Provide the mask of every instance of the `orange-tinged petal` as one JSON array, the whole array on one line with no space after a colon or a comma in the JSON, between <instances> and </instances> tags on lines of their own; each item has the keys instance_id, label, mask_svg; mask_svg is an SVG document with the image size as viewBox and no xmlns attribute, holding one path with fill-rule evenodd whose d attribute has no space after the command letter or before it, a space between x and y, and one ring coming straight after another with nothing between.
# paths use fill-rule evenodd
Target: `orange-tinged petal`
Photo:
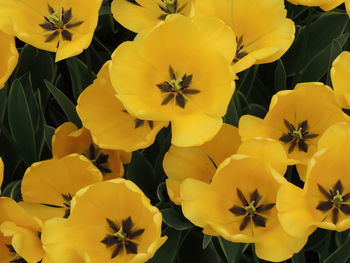
<instances>
[{"instance_id":1,"label":"orange-tinged petal","mask_svg":"<svg viewBox=\"0 0 350 263\"><path fill-rule=\"evenodd\" d=\"M1 187L3 182L4 174L4 165L2 160L0 156L0 194L1 192Z\"/></svg>"},{"instance_id":2,"label":"orange-tinged petal","mask_svg":"<svg viewBox=\"0 0 350 263\"><path fill-rule=\"evenodd\" d=\"M77 193L72 202L72 207L71 214L67 222L68 227L71 227L73 234L77 241L76 244L77 249L86 253L93 263L109 261L113 252L112 247L107 247L101 241L108 235L116 233L112 231L108 224L107 219L113 221L117 227L121 225L122 221L130 217L134 225L134 230L139 229L144 229L144 231L132 240L138 244L137 249L137 254L119 253L117 259L122 262L144 262L148 259L153 256L157 249L165 242L166 238L161 236L161 230L162 216L158 209L150 204L150 202L136 185L130 181L122 179L116 179L99 183L93 184L82 189Z\"/></svg>"},{"instance_id":3,"label":"orange-tinged petal","mask_svg":"<svg viewBox=\"0 0 350 263\"><path fill-rule=\"evenodd\" d=\"M38 232L34 232L28 229L21 227L17 226L14 222L5 222L0 225L0 230L4 235L8 237L12 237L11 244L16 252L29 263L35 263L41 260L44 255L44 252L42 248L41 242L38 236Z\"/></svg>"},{"instance_id":4,"label":"orange-tinged petal","mask_svg":"<svg viewBox=\"0 0 350 263\"><path fill-rule=\"evenodd\" d=\"M69 195L73 196L79 189L87 185L102 181L102 175L100 172L88 159L81 155L76 154L72 154L57 160L56 158L41 162L35 163L29 168L27 170L23 178L21 188L23 199L24 201L45 204L55 205L63 208L65 201L62 195Z\"/></svg>"},{"instance_id":5,"label":"orange-tinged petal","mask_svg":"<svg viewBox=\"0 0 350 263\"><path fill-rule=\"evenodd\" d=\"M327 11L331 10L335 8L345 2L343 1L345 0L333 0L329 1L329 2L322 5L320 5L320 8L325 11Z\"/></svg>"}]
</instances>

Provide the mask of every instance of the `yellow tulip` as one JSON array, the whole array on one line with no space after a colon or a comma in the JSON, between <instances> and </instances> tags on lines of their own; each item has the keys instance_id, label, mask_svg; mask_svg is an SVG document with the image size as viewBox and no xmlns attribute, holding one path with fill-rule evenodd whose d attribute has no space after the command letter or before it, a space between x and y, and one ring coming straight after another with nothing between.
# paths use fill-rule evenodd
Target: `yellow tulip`
<instances>
[{"instance_id":1,"label":"yellow tulip","mask_svg":"<svg viewBox=\"0 0 350 263\"><path fill-rule=\"evenodd\" d=\"M292 164L306 165L309 160L317 150L317 144L318 140L324 131L330 126L335 123L350 120L348 116L337 106L334 93L329 87L321 83L301 83L296 86L294 90L287 90L278 92L272 99L268 113L263 119L248 115L243 116L240 120L239 125L239 131L243 141L256 136L271 138L280 142L284 147ZM300 173L301 178L305 179L304 173ZM300 172L305 169L297 169Z\"/></svg>"},{"instance_id":2,"label":"yellow tulip","mask_svg":"<svg viewBox=\"0 0 350 263\"><path fill-rule=\"evenodd\" d=\"M0 25L0 29L8 34L14 35L23 41L40 49L56 52L56 62L79 54L90 45L98 21L99 9L103 0L57 0L59 1L42 0L8 0L0 2L0 14L1 18Z\"/></svg>"},{"instance_id":3,"label":"yellow tulip","mask_svg":"<svg viewBox=\"0 0 350 263\"><path fill-rule=\"evenodd\" d=\"M331 71L331 76L333 87L337 101L340 107L350 109L350 82L349 78L350 68L349 70L350 64L350 52L344 51L334 60Z\"/></svg>"},{"instance_id":4,"label":"yellow tulip","mask_svg":"<svg viewBox=\"0 0 350 263\"><path fill-rule=\"evenodd\" d=\"M24 260L29 263L37 263L44 257L44 253L38 233L41 233L41 221L37 218L30 215L13 200L3 196L0 200L0 253L0 262L2 263L15 262L13 260Z\"/></svg>"},{"instance_id":5,"label":"yellow tulip","mask_svg":"<svg viewBox=\"0 0 350 263\"><path fill-rule=\"evenodd\" d=\"M305 237L295 238L288 235L282 228L279 222L276 208L275 207L277 191L286 181L281 175L267 166L264 161L256 157L251 157L244 155L233 155L222 163L219 167L210 184L205 183L192 178L184 180L181 186L182 206L184 215L193 223L198 226L203 228L203 232L210 235L221 236L226 239L233 242L250 243L255 243L255 248L257 256L262 259L276 262L285 260L291 257L295 253L301 250L307 240Z\"/></svg>"},{"instance_id":6,"label":"yellow tulip","mask_svg":"<svg viewBox=\"0 0 350 263\"><path fill-rule=\"evenodd\" d=\"M291 45L294 39L295 29L294 21L286 18L287 12L284 6L284 1L280 0L271 0L267 1L263 0L196 0L194 4L194 10L195 16L214 16L223 20L226 24L232 28L236 35L237 39L237 46L235 50L235 56L233 60L233 71L237 73L242 71L255 64L261 64L273 62L281 57L288 49Z\"/></svg>"},{"instance_id":7,"label":"yellow tulip","mask_svg":"<svg viewBox=\"0 0 350 263\"><path fill-rule=\"evenodd\" d=\"M63 219L53 219L46 222L43 228L42 238L45 250L55 263L92 262L90 263L111 262L121 262L140 263L145 262L154 255L156 251L165 241L167 237L161 237L161 232L162 216L158 209L150 204L150 202L136 185L130 181L121 178L94 184L82 189L73 197L71 215L67 220Z\"/></svg>"},{"instance_id":8,"label":"yellow tulip","mask_svg":"<svg viewBox=\"0 0 350 263\"><path fill-rule=\"evenodd\" d=\"M338 123L326 130L319 141L319 150L309 162L305 184L303 190L291 184L283 185L278 193L277 202L277 208L279 212L279 218L284 229L291 235L300 237L309 235L318 227L341 232L350 228L350 181L348 175L350 171L350 166L347 157L350 152L350 123Z\"/></svg>"},{"instance_id":9,"label":"yellow tulip","mask_svg":"<svg viewBox=\"0 0 350 263\"><path fill-rule=\"evenodd\" d=\"M12 73L16 66L18 62L18 52L15 45L15 39L14 37L4 33L0 31L0 41L1 45L0 58L0 89L3 88L6 82Z\"/></svg>"},{"instance_id":10,"label":"yellow tulip","mask_svg":"<svg viewBox=\"0 0 350 263\"><path fill-rule=\"evenodd\" d=\"M87 157L101 172L104 176L104 181L124 176L124 168L123 164L129 163L131 160L131 153L116 150L100 149L93 141L90 131L85 128L78 129L72 122L66 122L56 129L55 133L52 139L52 153L54 158L61 158L72 153L78 153Z\"/></svg>"},{"instance_id":11,"label":"yellow tulip","mask_svg":"<svg viewBox=\"0 0 350 263\"><path fill-rule=\"evenodd\" d=\"M68 217L70 213L71 201L77 191L83 187L93 183L100 182L102 179L102 175L100 172L88 159L81 155L76 154L72 154L59 159L56 158L36 163L27 169L22 181L21 190L23 199L25 202L23 206L30 214L33 214L39 217L39 213L45 219L56 217L58 212L63 217ZM50 216L51 211L55 212ZM56 206L53 211L52 206ZM27 203L35 203L33 204L25 204Z\"/></svg>"},{"instance_id":12,"label":"yellow tulip","mask_svg":"<svg viewBox=\"0 0 350 263\"><path fill-rule=\"evenodd\" d=\"M113 0L111 6L111 10L115 20L131 31L138 32L154 27L158 23L166 19L167 16L173 14L180 14L188 16L190 15L191 8L194 0L136 0L137 4L132 3L126 0Z\"/></svg>"},{"instance_id":13,"label":"yellow tulip","mask_svg":"<svg viewBox=\"0 0 350 263\"><path fill-rule=\"evenodd\" d=\"M129 152L148 147L153 143L158 132L164 127L168 125L168 122L160 121L144 120L136 118L128 113L123 105L116 96L116 94L112 86L109 75L109 69L110 61L107 61L98 74L97 78L94 83L85 89L81 94L78 100L77 111L85 127L90 130L92 136L95 143L100 147L104 149L108 149L123 150Z\"/></svg>"},{"instance_id":14,"label":"yellow tulip","mask_svg":"<svg viewBox=\"0 0 350 263\"><path fill-rule=\"evenodd\" d=\"M222 126L222 117L226 112L227 107L234 90L234 77L230 65L236 45L234 35L231 29L224 24L221 20L214 18L191 19L181 15L171 15L166 18L165 22L160 24L150 32L137 40L132 42L125 42L118 47L112 57L112 63L110 67L110 73L112 84L119 98L129 113L137 118L164 121L171 121L172 129L172 143L179 147L198 146L213 138Z\"/></svg>"}]
</instances>

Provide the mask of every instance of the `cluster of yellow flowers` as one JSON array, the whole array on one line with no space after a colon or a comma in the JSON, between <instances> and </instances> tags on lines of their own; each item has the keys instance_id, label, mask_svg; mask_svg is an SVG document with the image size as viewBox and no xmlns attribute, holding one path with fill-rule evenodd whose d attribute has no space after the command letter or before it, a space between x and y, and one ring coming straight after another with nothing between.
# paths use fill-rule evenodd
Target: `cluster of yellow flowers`
<instances>
[{"instance_id":1,"label":"cluster of yellow flowers","mask_svg":"<svg viewBox=\"0 0 350 263\"><path fill-rule=\"evenodd\" d=\"M113 0L111 8L114 18L125 27L137 33L135 40L122 43L102 68L93 84L86 88L79 97L77 111L84 127L80 129L68 121L56 129L52 142L52 159L33 164L24 174L21 187L23 201L18 202L6 197L0 197L0 262L59 263L146 262L167 239L161 236L162 214L133 182L123 179L124 165L130 163L132 151L146 148L153 143L158 132L171 123L172 145L164 157L163 166L167 176L166 185L170 199L182 208L184 214L193 224L203 228L204 234L222 237L233 242L254 243L258 258L273 261L281 261L289 258L302 249L311 233L318 227L340 231L350 229L350 165L346 159L350 149L350 118L341 109L350 107L350 52L343 52L334 62L331 72L333 89L321 83L300 83L292 90L283 90L274 95L264 120L247 114L240 119L238 128L223 123L223 118L235 89L236 74L254 65L272 62L280 58L288 49L294 40L295 28L293 21L287 18L283 0L136 0L137 4L124 0ZM14 41L15 37L40 49L56 52L56 62L78 54L89 46L96 28L101 0L0 0L0 87L4 85L17 64L18 56ZM294 4L319 6L324 10L329 10L344 2L343 0L289 0ZM305 183L303 190L289 182L284 177L288 165L296 165L300 177ZM0 186L3 178L3 164L0 160Z\"/></svg>"}]
</instances>

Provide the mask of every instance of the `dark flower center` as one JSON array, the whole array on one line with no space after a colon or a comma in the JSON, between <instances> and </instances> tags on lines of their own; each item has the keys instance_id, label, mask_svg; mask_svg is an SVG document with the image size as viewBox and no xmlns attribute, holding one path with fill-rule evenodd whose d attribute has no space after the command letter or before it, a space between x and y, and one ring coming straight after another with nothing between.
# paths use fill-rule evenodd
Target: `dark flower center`
<instances>
[{"instance_id":1,"label":"dark flower center","mask_svg":"<svg viewBox=\"0 0 350 263\"><path fill-rule=\"evenodd\" d=\"M48 7L49 16L44 16L45 22L38 25L41 27L46 31L52 32L52 33L48 35L45 41L46 42L50 42L57 38L60 34L63 40L71 41L72 39L72 33L68 30L77 27L84 23L83 21L79 21L72 23L71 22L71 21L73 17L72 12L72 8L71 8L67 10L64 10L63 6L61 12L55 11L49 4Z\"/></svg>"},{"instance_id":2,"label":"dark flower center","mask_svg":"<svg viewBox=\"0 0 350 263\"><path fill-rule=\"evenodd\" d=\"M242 205L243 206L239 206L235 205L228 210L236 216L244 216L240 225L240 231L245 230L249 222L253 222L254 226L259 227L266 227L267 217L260 215L267 212L272 209L275 205L275 203L261 204L262 196L259 194L257 188L254 192L250 193L249 198L250 202L247 200L241 190L237 188L236 192L239 199Z\"/></svg>"},{"instance_id":3,"label":"dark flower center","mask_svg":"<svg viewBox=\"0 0 350 263\"><path fill-rule=\"evenodd\" d=\"M136 229L134 224L130 216L126 219L122 221L120 228L114 221L107 218L106 220L111 233L107 234L105 238L101 242L108 248L113 248L111 259L115 258L121 251L124 248L127 254L137 254L138 245L135 239L144 233L144 229Z\"/></svg>"},{"instance_id":4,"label":"dark flower center","mask_svg":"<svg viewBox=\"0 0 350 263\"><path fill-rule=\"evenodd\" d=\"M167 15L172 14L179 13L186 7L187 3L186 3L180 7L179 8L178 0L161 0L161 2L162 3L158 4L159 7L164 13L157 18L164 21L167 16Z\"/></svg>"},{"instance_id":5,"label":"dark flower center","mask_svg":"<svg viewBox=\"0 0 350 263\"><path fill-rule=\"evenodd\" d=\"M136 129L144 126L145 123L148 123L149 128L152 130L154 127L154 122L150 120L143 120L136 118L134 120L134 125L135 123L134 128ZM125 109L121 110L125 113L129 114Z\"/></svg>"},{"instance_id":6,"label":"dark flower center","mask_svg":"<svg viewBox=\"0 0 350 263\"><path fill-rule=\"evenodd\" d=\"M113 170L109 169L108 158L109 160L109 155L105 154L103 154L100 148L91 143L89 147L88 152L82 154L84 155L100 170L103 175L107 174L108 173L112 173L112 171Z\"/></svg>"},{"instance_id":7,"label":"dark flower center","mask_svg":"<svg viewBox=\"0 0 350 263\"><path fill-rule=\"evenodd\" d=\"M71 203L72 197L70 193L66 194L61 194L62 197L64 201L63 204L65 209L65 213L63 217L64 218L68 218L70 214Z\"/></svg>"},{"instance_id":8,"label":"dark flower center","mask_svg":"<svg viewBox=\"0 0 350 263\"><path fill-rule=\"evenodd\" d=\"M27 263L27 261L23 259L23 258L19 256L15 250L12 245L6 244L6 246L11 254L13 254L15 258L12 260L8 262L10 263Z\"/></svg>"},{"instance_id":9,"label":"dark flower center","mask_svg":"<svg viewBox=\"0 0 350 263\"><path fill-rule=\"evenodd\" d=\"M307 120L303 121L298 124L297 128L289 122L286 120L284 120L284 123L288 131L288 132L282 135L279 139L281 141L285 143L290 143L290 145L288 149L288 153L290 153L294 151L296 146L298 146L298 150L307 153L308 151L308 144L305 142L310 139L315 138L319 135L317 134L313 134L309 132L309 127L308 122Z\"/></svg>"},{"instance_id":10,"label":"dark flower center","mask_svg":"<svg viewBox=\"0 0 350 263\"><path fill-rule=\"evenodd\" d=\"M327 212L332 209L332 221L335 225L338 221L340 212L341 212L347 215L350 215L350 204L345 204L343 203L349 201L350 197L350 192L344 194L344 189L343 185L339 179L334 186L333 187L333 188L328 191L320 185L318 183L318 188L320 192L327 200L328 201L320 201L317 207L315 208L323 212Z\"/></svg>"},{"instance_id":11,"label":"dark flower center","mask_svg":"<svg viewBox=\"0 0 350 263\"><path fill-rule=\"evenodd\" d=\"M182 108L185 108L187 101L187 100L184 95L189 96L187 95L191 95L198 94L200 91L196 89L191 89L189 88L192 82L193 76L194 75L189 75L185 74L180 78L177 77L175 72L173 68L169 65L169 71L170 81L166 81L161 83L157 85L161 92L166 94L166 95L161 104L162 105L166 105L175 98L175 104Z\"/></svg>"},{"instance_id":12,"label":"dark flower center","mask_svg":"<svg viewBox=\"0 0 350 263\"><path fill-rule=\"evenodd\" d=\"M233 58L233 63L235 63L239 61L241 59L247 55L248 55L248 53L242 50L245 48L245 47L243 43L243 36L242 36L236 38L237 46L236 54L234 60Z\"/></svg>"}]
</instances>

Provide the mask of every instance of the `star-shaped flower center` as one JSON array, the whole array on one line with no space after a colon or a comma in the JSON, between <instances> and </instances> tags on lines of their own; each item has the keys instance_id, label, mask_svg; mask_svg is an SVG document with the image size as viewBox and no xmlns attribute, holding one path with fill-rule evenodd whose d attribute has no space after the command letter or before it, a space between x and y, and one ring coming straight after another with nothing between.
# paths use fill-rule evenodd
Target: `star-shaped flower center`
<instances>
[{"instance_id":1,"label":"star-shaped flower center","mask_svg":"<svg viewBox=\"0 0 350 263\"><path fill-rule=\"evenodd\" d=\"M63 217L64 218L68 218L70 214L71 204L72 197L70 193L66 194L61 194L62 197L64 201L63 204L65 209L66 207L65 213Z\"/></svg>"},{"instance_id":2,"label":"star-shaped flower center","mask_svg":"<svg viewBox=\"0 0 350 263\"><path fill-rule=\"evenodd\" d=\"M161 2L162 3L158 4L159 8L166 14L164 14L161 15L157 18L164 21L167 16L167 15L172 14L179 13L186 7L187 3L186 3L180 7L178 3L178 0L161 0Z\"/></svg>"},{"instance_id":3,"label":"star-shaped flower center","mask_svg":"<svg viewBox=\"0 0 350 263\"><path fill-rule=\"evenodd\" d=\"M249 222L253 222L254 226L259 227L266 227L267 218L261 215L267 212L272 209L275 205L275 203L260 204L262 197L259 193L257 189L254 192L250 193L250 202L248 202L241 190L237 188L237 195L239 199L242 204L242 206L235 205L228 210L236 216L244 216L240 225L240 231L245 230Z\"/></svg>"},{"instance_id":4,"label":"star-shaped flower center","mask_svg":"<svg viewBox=\"0 0 350 263\"><path fill-rule=\"evenodd\" d=\"M344 203L350 200L350 192L345 194L344 193L344 189L343 185L339 179L330 191L325 190L322 186L318 184L318 188L321 194L325 197L326 197L327 201L320 201L317 207L315 208L323 212L327 212L332 209L332 221L335 225L338 222L339 218L339 213L341 212L347 215L350 215L350 204L346 204Z\"/></svg>"},{"instance_id":5,"label":"star-shaped flower center","mask_svg":"<svg viewBox=\"0 0 350 263\"><path fill-rule=\"evenodd\" d=\"M107 248L113 248L111 259L115 258L121 251L124 248L127 254L137 254L138 245L134 240L142 234L144 233L144 229L135 229L134 224L130 216L127 219L123 220L120 229L114 221L107 218L106 220L109 228L111 230L111 234L107 234L107 236L100 242L105 244Z\"/></svg>"},{"instance_id":6,"label":"star-shaped flower center","mask_svg":"<svg viewBox=\"0 0 350 263\"><path fill-rule=\"evenodd\" d=\"M308 144L305 142L308 140L314 138L318 136L318 134L313 134L309 132L309 127L307 119L303 121L298 124L297 128L289 122L288 121L284 119L284 124L287 128L288 132L282 135L279 139L281 141L285 143L290 143L290 145L288 149L288 153L290 153L294 151L296 146L298 146L298 150L307 153L308 151Z\"/></svg>"},{"instance_id":7,"label":"star-shaped flower center","mask_svg":"<svg viewBox=\"0 0 350 263\"><path fill-rule=\"evenodd\" d=\"M189 88L192 82L193 76L194 75L189 75L185 74L180 78L177 77L174 70L170 65L169 67L169 71L170 81L166 81L159 84L157 84L157 86L160 90L162 93L166 93L166 95L161 104L162 105L166 105L175 98L176 105L180 106L181 108L185 108L187 100L184 95L191 95L198 94L200 91L196 89L191 89Z\"/></svg>"},{"instance_id":8,"label":"star-shaped flower center","mask_svg":"<svg viewBox=\"0 0 350 263\"><path fill-rule=\"evenodd\" d=\"M244 51L245 45L244 47L243 40L243 36L239 37L236 38L237 44L237 48L235 58L233 59L233 63L236 63L241 59L247 55L248 55L248 53Z\"/></svg>"},{"instance_id":9,"label":"star-shaped flower center","mask_svg":"<svg viewBox=\"0 0 350 263\"><path fill-rule=\"evenodd\" d=\"M103 154L100 148L91 143L87 152L82 154L84 155L100 170L103 175L108 174L106 173L111 173L112 171L109 167L108 161L109 157L109 155L105 154Z\"/></svg>"},{"instance_id":10,"label":"star-shaped flower center","mask_svg":"<svg viewBox=\"0 0 350 263\"><path fill-rule=\"evenodd\" d=\"M50 42L60 35L61 35L62 39L64 40L71 41L72 39L72 33L68 30L77 27L84 23L83 21L79 21L72 23L70 22L73 18L72 12L72 8L66 10L62 7L61 11L55 11L49 4L48 7L49 14L48 16L44 16L45 22L38 25L41 27L46 31L52 32L52 33L48 35L45 41L46 42Z\"/></svg>"}]
</instances>

